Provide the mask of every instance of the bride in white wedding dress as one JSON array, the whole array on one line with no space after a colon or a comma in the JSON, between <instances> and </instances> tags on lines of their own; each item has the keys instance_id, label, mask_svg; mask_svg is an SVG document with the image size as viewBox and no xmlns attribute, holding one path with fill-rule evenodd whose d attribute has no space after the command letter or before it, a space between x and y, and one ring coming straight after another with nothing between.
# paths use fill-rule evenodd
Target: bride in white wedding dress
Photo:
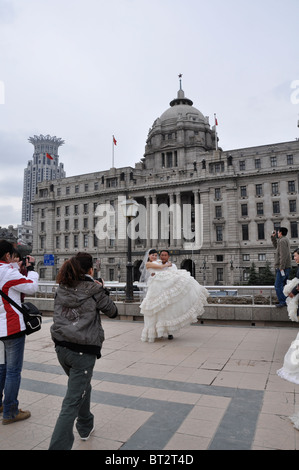
<instances>
[{"instance_id":1,"label":"bride in white wedding dress","mask_svg":"<svg viewBox=\"0 0 299 470\"><path fill-rule=\"evenodd\" d=\"M140 306L141 313L144 317L144 326L141 337L142 341L154 342L156 338L167 336L171 340L174 332L187 325L197 322L197 317L202 315L204 311L204 307L207 303L208 291L202 286L191 276L189 272L183 269L178 269L169 261L163 264L162 261L157 259L158 255L157 251L153 249L146 253L145 259L140 269L142 270L141 280L147 282L147 289L146 296Z\"/></svg>"}]
</instances>

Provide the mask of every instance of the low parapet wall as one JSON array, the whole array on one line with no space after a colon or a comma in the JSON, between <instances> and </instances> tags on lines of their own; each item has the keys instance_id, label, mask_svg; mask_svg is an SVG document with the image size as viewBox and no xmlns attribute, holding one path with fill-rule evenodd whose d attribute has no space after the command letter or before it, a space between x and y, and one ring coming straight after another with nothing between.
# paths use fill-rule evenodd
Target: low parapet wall
<instances>
[{"instance_id":1,"label":"low parapet wall","mask_svg":"<svg viewBox=\"0 0 299 470\"><path fill-rule=\"evenodd\" d=\"M275 324L284 325L290 327L299 327L299 323L293 322L288 318L287 308L278 308L273 305L245 305L223 304L210 304L205 307L205 312L197 321L202 324L215 323L244 323L252 325L263 325ZM143 317L140 313L139 302L128 303L127 302L115 302L118 307L119 315L119 320L126 321L143 321ZM54 299L46 298L32 298L26 297L26 300L33 303L46 316L52 316L54 307Z\"/></svg>"}]
</instances>

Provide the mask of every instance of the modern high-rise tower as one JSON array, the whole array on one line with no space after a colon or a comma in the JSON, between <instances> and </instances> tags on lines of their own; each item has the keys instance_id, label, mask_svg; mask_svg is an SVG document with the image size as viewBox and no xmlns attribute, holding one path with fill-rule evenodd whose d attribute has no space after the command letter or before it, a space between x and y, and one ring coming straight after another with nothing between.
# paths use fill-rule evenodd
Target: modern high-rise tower
<instances>
[{"instance_id":1,"label":"modern high-rise tower","mask_svg":"<svg viewBox=\"0 0 299 470\"><path fill-rule=\"evenodd\" d=\"M27 168L24 171L24 184L22 210L22 224L27 221L32 221L32 207L31 203L36 193L37 184L43 181L60 179L66 176L63 163L59 163L58 148L65 143L61 138L53 137L49 135L43 135L37 136L35 135L27 140L34 145L34 152L32 160L28 162Z\"/></svg>"}]
</instances>

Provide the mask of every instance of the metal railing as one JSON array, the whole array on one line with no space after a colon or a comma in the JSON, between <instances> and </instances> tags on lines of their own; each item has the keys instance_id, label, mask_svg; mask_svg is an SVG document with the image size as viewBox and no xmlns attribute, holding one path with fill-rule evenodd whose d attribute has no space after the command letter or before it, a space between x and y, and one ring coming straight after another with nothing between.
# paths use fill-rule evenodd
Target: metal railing
<instances>
[{"instance_id":1,"label":"metal railing","mask_svg":"<svg viewBox=\"0 0 299 470\"><path fill-rule=\"evenodd\" d=\"M247 305L273 305L276 295L274 286L223 286L204 286L210 292L209 304L224 304ZM58 286L54 281L39 281L39 288L34 297L43 298L54 298L56 290ZM126 297L125 291L126 283L110 282L105 282L105 287L109 288L111 299L118 301L124 301ZM134 281L133 288L134 301L140 302L144 296L144 292L145 284Z\"/></svg>"}]
</instances>

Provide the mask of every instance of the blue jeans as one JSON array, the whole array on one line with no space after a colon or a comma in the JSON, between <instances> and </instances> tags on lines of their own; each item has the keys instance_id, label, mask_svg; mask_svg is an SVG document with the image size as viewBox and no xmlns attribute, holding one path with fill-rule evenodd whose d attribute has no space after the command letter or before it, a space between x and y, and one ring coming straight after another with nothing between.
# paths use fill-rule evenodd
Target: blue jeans
<instances>
[{"instance_id":1,"label":"blue jeans","mask_svg":"<svg viewBox=\"0 0 299 470\"><path fill-rule=\"evenodd\" d=\"M284 286L285 286L289 277L290 273L290 268L286 268L284 271L286 276L282 276L279 269L276 269L276 273L275 286L277 297L280 304L285 304L286 302L286 297L283 293Z\"/></svg>"},{"instance_id":2,"label":"blue jeans","mask_svg":"<svg viewBox=\"0 0 299 470\"><path fill-rule=\"evenodd\" d=\"M56 352L60 363L69 378L66 395L63 401L61 410L54 429L50 443L49 450L71 450L74 440L73 427L75 419L77 418L76 428L82 438L89 434L93 427L94 417L90 410L91 384L90 384L96 359L96 355L75 352L65 347L60 346L56 346Z\"/></svg>"},{"instance_id":3,"label":"blue jeans","mask_svg":"<svg viewBox=\"0 0 299 470\"><path fill-rule=\"evenodd\" d=\"M5 364L0 364L0 405L3 405L3 418L8 419L14 418L19 413L18 404L18 396L21 379L21 372L23 364L25 341L25 335L18 338L0 340L4 343L5 357ZM4 400L2 399L4 394Z\"/></svg>"}]
</instances>

